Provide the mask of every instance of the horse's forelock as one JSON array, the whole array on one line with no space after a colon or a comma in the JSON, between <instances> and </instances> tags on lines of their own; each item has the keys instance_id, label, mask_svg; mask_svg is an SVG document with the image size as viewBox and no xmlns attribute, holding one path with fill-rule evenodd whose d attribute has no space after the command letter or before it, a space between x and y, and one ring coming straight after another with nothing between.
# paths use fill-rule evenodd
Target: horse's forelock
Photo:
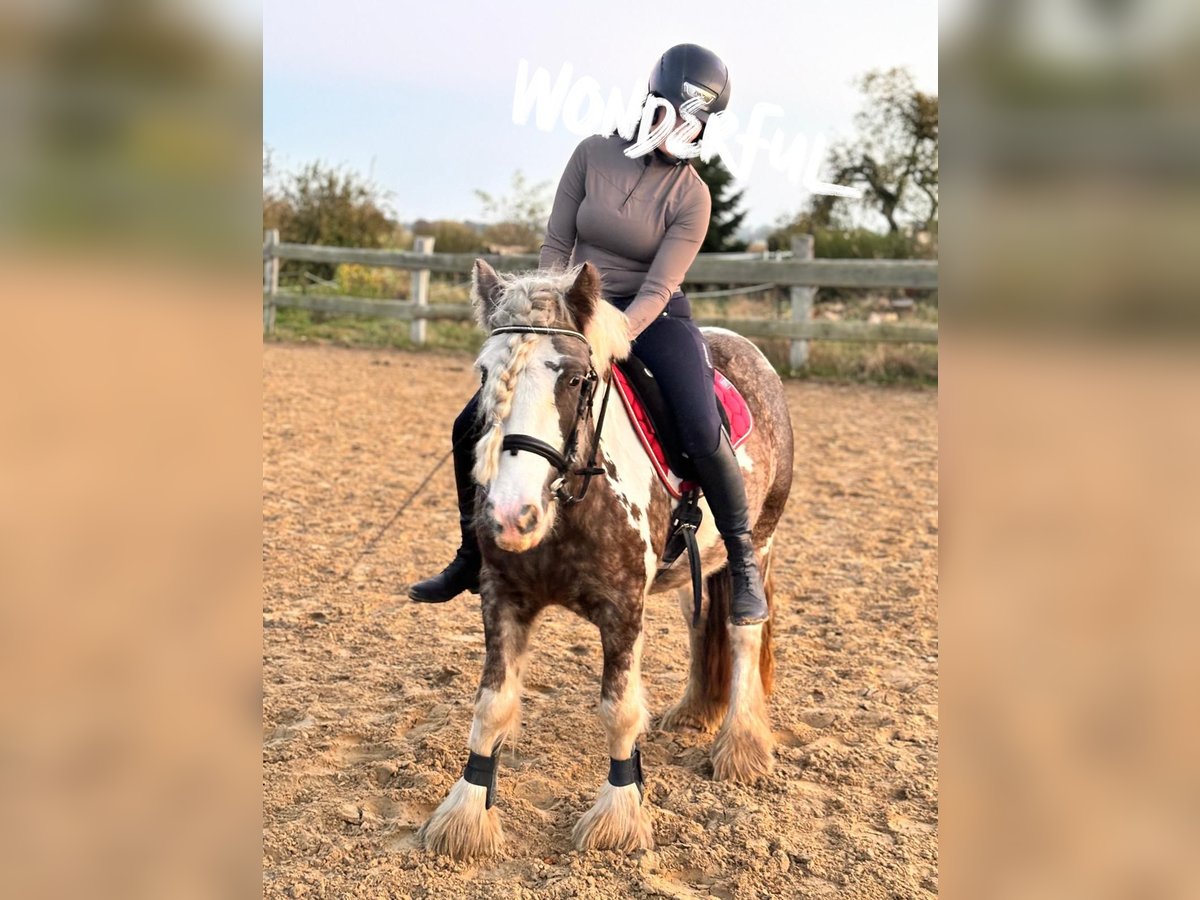
<instances>
[{"instance_id":1,"label":"horse's forelock","mask_svg":"<svg viewBox=\"0 0 1200 900\"><path fill-rule=\"evenodd\" d=\"M566 296L578 277L580 269L576 267L568 270L553 269L505 277L505 288L490 313L487 325L491 328L514 325L567 328L582 331L587 337L592 348L594 363L603 376L610 359L624 359L630 353L630 340L624 315L609 304L599 301L587 322L577 322L566 300Z\"/></svg>"},{"instance_id":2,"label":"horse's forelock","mask_svg":"<svg viewBox=\"0 0 1200 900\"><path fill-rule=\"evenodd\" d=\"M540 272L517 276L510 276L501 295L489 315L488 325L492 328L513 325L533 325L543 327L575 327L564 298L573 280L569 272L552 271L544 273Z\"/></svg>"}]
</instances>

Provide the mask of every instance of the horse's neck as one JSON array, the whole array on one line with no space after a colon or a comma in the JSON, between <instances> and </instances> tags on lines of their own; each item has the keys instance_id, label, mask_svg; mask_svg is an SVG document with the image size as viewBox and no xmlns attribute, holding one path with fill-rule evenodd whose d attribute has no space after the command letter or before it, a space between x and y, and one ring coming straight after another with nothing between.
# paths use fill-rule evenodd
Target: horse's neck
<instances>
[{"instance_id":1,"label":"horse's neck","mask_svg":"<svg viewBox=\"0 0 1200 900\"><path fill-rule=\"evenodd\" d=\"M597 458L599 465L606 459L612 463L621 489L617 491L628 497L632 494L639 499L648 499L648 493L658 482L649 459L641 445L637 432L623 401L617 394L615 384L611 389L600 437ZM599 419L606 387L596 391L592 406L592 435Z\"/></svg>"},{"instance_id":2,"label":"horse's neck","mask_svg":"<svg viewBox=\"0 0 1200 900\"><path fill-rule=\"evenodd\" d=\"M594 393L592 400L590 438L594 443L597 427L601 426L599 438L598 459L603 454L606 448L614 448L630 437L636 437L624 404L619 395L611 370L608 379L602 387ZM607 410L605 410L605 394L608 395Z\"/></svg>"}]
</instances>

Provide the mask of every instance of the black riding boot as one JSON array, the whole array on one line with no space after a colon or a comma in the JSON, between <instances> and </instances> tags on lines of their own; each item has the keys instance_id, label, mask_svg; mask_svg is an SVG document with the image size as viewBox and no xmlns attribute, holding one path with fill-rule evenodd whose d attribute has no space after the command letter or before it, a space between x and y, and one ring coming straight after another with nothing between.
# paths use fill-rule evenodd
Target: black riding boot
<instances>
[{"instance_id":1,"label":"black riding boot","mask_svg":"<svg viewBox=\"0 0 1200 900\"><path fill-rule=\"evenodd\" d=\"M748 508L743 476L726 432L722 429L718 449L708 456L693 459L702 490L708 501L715 523L725 542L733 585L730 622L735 625L752 625L768 621L769 610L752 541Z\"/></svg>"},{"instance_id":2,"label":"black riding boot","mask_svg":"<svg viewBox=\"0 0 1200 900\"><path fill-rule=\"evenodd\" d=\"M465 591L479 592L481 553L473 526L476 486L472 477L474 440L469 439L457 439L454 448L454 465L460 517L461 543L454 559L441 573L411 586L408 593L412 600L425 603L440 603L448 601Z\"/></svg>"}]
</instances>

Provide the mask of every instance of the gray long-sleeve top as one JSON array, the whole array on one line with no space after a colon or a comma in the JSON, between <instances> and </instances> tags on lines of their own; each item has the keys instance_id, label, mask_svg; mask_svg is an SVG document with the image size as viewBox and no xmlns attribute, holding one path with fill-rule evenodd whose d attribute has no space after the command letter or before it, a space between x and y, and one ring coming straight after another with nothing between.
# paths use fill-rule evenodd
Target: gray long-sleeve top
<instances>
[{"instance_id":1,"label":"gray long-sleeve top","mask_svg":"<svg viewBox=\"0 0 1200 900\"><path fill-rule=\"evenodd\" d=\"M673 163L657 152L632 160L622 152L630 144L618 136L596 136L584 139L574 151L559 183L539 259L540 267L563 266L591 261L600 271L606 297L636 296L625 312L635 337L661 313L673 293L677 292L707 233L712 203L708 187L688 163Z\"/></svg>"}]
</instances>

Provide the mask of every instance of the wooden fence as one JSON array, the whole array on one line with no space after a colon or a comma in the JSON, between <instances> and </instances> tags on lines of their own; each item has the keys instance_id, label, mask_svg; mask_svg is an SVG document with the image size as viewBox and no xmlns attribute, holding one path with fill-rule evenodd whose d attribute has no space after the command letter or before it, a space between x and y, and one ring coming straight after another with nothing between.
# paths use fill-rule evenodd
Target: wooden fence
<instances>
[{"instance_id":1,"label":"wooden fence","mask_svg":"<svg viewBox=\"0 0 1200 900\"><path fill-rule=\"evenodd\" d=\"M410 321L412 342L424 344L426 322L433 319L472 319L470 307L459 304L429 304L429 273L470 274L476 258L483 258L500 271L520 271L537 267L537 255L498 255L433 252L433 237L415 237L413 251L381 250L280 243L277 231L268 231L264 241L264 330L272 332L277 307L293 307L333 313L388 317ZM936 290L938 263L927 261L814 259L812 236L795 236L790 258L731 258L721 254L700 254L689 270L686 282L737 286L773 284L791 289L791 317L787 320L765 319L698 318L699 324L725 327L749 337L790 339L792 369L801 369L807 361L809 340L936 343L939 335L935 325L895 322L883 323L819 320L811 319L813 298L818 287ZM284 259L335 264L348 263L404 269L412 273L410 299L403 301L279 291L279 262Z\"/></svg>"}]
</instances>

